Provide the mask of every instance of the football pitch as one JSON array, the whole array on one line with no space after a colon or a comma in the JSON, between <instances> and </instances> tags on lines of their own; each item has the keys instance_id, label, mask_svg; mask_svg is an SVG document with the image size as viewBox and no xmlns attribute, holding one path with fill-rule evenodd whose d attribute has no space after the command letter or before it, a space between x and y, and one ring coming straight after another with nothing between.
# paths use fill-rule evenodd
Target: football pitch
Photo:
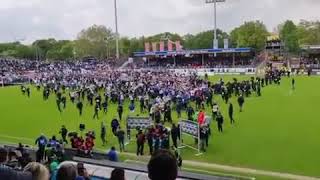
<instances>
[{"instance_id":1,"label":"football pitch","mask_svg":"<svg viewBox=\"0 0 320 180\"><path fill-rule=\"evenodd\" d=\"M225 119L223 133L218 133L216 122L211 123L211 129L213 133L210 138L209 147L206 153L200 156L195 156L196 151L189 149L182 149L182 155L183 159L208 162L250 168L283 172L320 177L319 155L320 149L320 117L318 113L320 109L320 77L310 77L300 76L296 78L296 90L291 90L291 78L283 78L280 86L276 85L268 86L262 89L262 97L256 97L254 93L251 97L245 99L244 112L240 113L235 97L231 98L235 109L235 125L231 125L227 113L227 106L218 95L214 97L222 110ZM75 105L68 100L66 109L61 113L57 110L55 96L51 94L48 101L42 100L42 90L38 91L32 86L31 91L31 98L23 96L19 86L0 88L0 143L16 143L21 142L27 144L34 145L34 141L42 132L48 137L55 135L60 137L58 133L62 125L66 126L69 131L77 131L80 123L86 124L86 130L95 130L97 135L96 144L96 149L107 151L112 145L118 148L117 139L111 134L110 122L113 117L117 117L117 105L109 103L108 112L105 116L101 111L98 119L93 120L93 107L85 102L83 116L79 116ZM99 137L101 120L107 123L107 146L103 147ZM129 152L135 152L136 146L134 140L126 147ZM124 106L124 118L129 114L128 101ZM173 110L173 121L178 122L177 113ZM238 76L237 79L250 79L246 76ZM210 77L212 81L218 80L219 76ZM233 76L226 76L224 81L231 80ZM140 108L136 108L134 115L138 114ZM145 144L145 151L147 154L148 148ZM134 131L131 136L136 136ZM123 126L126 120L122 120ZM185 118L186 113L182 113ZM138 101L135 106L138 107Z\"/></svg>"}]
</instances>

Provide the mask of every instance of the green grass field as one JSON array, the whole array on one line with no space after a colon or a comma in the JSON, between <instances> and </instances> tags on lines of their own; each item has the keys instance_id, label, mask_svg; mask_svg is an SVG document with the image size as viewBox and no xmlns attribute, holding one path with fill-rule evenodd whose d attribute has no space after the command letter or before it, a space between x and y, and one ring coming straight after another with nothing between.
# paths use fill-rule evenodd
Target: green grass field
<instances>
[{"instance_id":1,"label":"green grass field","mask_svg":"<svg viewBox=\"0 0 320 180\"><path fill-rule=\"evenodd\" d=\"M201 156L195 156L195 151L188 149L182 150L182 155L184 159L209 162L235 166L292 173L304 175L320 177L320 170L319 166L320 158L317 153L320 152L320 119L318 113L320 98L320 77L296 77L296 90L291 91L291 79L285 78L282 81L280 86L274 85L262 89L262 97L257 97L253 96L247 99L244 107L244 112L240 113L235 98L232 99L235 106L235 116L236 124L231 126L227 114L227 105L223 103L220 96L214 98L219 104L222 109L225 118L224 129L224 134L217 133L217 128L215 123L212 124L213 135L210 140L210 144L209 148L205 154ZM68 101L66 110L60 114L56 107L55 101L55 97L51 95L49 101L42 101L42 91L36 91L33 87L30 99L20 93L20 87L7 87L5 88L0 88L0 142L5 143L9 142L12 143L22 142L28 144L33 144L36 137L43 133L48 136L57 135L61 126L65 124L69 131L77 131L80 122L86 123L87 129L94 129L99 134L101 120L107 121L108 127L110 127L110 121L116 114L116 105L109 106L109 111L107 115L100 114L100 120L92 120L93 108L87 105L84 111L84 115L79 118L77 108ZM117 141L111 134L110 128L108 128L108 144L107 147L102 147L101 140L97 138L96 147L105 151L113 145L117 147ZM126 147L131 152L135 152L135 143L133 142ZM124 105L125 114L125 118L128 113L128 106ZM178 121L175 111L173 114L174 121ZM218 77L210 77L213 81L218 79ZM225 81L233 77L224 77ZM238 77L238 79L245 78L250 77ZM186 117L185 112L182 116Z\"/></svg>"}]
</instances>

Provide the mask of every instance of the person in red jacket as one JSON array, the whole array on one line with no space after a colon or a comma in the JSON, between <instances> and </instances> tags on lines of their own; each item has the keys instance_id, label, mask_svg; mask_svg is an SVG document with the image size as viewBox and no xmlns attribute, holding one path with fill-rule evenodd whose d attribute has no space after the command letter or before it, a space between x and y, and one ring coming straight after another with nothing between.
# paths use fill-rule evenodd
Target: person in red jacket
<instances>
[{"instance_id":1,"label":"person in red jacket","mask_svg":"<svg viewBox=\"0 0 320 180\"><path fill-rule=\"evenodd\" d=\"M205 122L205 112L202 111L204 110L200 110L199 114L198 115L198 123L200 126L204 124Z\"/></svg>"}]
</instances>

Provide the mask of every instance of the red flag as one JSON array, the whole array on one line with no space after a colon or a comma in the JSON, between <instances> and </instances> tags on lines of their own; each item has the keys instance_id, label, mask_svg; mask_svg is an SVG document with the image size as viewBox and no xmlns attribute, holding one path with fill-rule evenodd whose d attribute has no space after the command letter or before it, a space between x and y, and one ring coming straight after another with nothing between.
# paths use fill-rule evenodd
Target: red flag
<instances>
[{"instance_id":1,"label":"red flag","mask_svg":"<svg viewBox=\"0 0 320 180\"><path fill-rule=\"evenodd\" d=\"M158 43L154 42L152 44L152 50L153 52L157 51L157 44Z\"/></svg>"},{"instance_id":2,"label":"red flag","mask_svg":"<svg viewBox=\"0 0 320 180\"><path fill-rule=\"evenodd\" d=\"M150 52L150 43L149 42L145 42L145 52Z\"/></svg>"},{"instance_id":3,"label":"red flag","mask_svg":"<svg viewBox=\"0 0 320 180\"><path fill-rule=\"evenodd\" d=\"M162 40L160 43L160 51L164 51L164 42Z\"/></svg>"},{"instance_id":4,"label":"red flag","mask_svg":"<svg viewBox=\"0 0 320 180\"><path fill-rule=\"evenodd\" d=\"M181 51L182 49L180 42L181 41L176 41L175 43L176 47L176 51Z\"/></svg>"},{"instance_id":5,"label":"red flag","mask_svg":"<svg viewBox=\"0 0 320 180\"><path fill-rule=\"evenodd\" d=\"M173 51L173 46L172 41L168 40L168 51Z\"/></svg>"}]
</instances>

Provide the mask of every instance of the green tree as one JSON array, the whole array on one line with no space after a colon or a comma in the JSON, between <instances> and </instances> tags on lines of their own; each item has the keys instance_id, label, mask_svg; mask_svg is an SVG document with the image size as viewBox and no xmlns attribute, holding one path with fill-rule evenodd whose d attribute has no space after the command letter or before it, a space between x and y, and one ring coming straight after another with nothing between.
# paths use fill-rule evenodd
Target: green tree
<instances>
[{"instance_id":1,"label":"green tree","mask_svg":"<svg viewBox=\"0 0 320 180\"><path fill-rule=\"evenodd\" d=\"M59 54L60 52L60 58L63 59L72 59L74 56L74 44L73 42L69 42L65 44L60 48Z\"/></svg>"},{"instance_id":2,"label":"green tree","mask_svg":"<svg viewBox=\"0 0 320 180\"><path fill-rule=\"evenodd\" d=\"M297 27L297 31L299 39L299 44L302 45L319 45L320 43L320 21L310 21L302 20Z\"/></svg>"},{"instance_id":3,"label":"green tree","mask_svg":"<svg viewBox=\"0 0 320 180\"><path fill-rule=\"evenodd\" d=\"M231 31L230 36L231 40L231 44L235 47L249 47L254 48L258 50L262 50L264 48L266 39L269 33L268 32L265 25L260 21L251 21L249 22L245 22L242 26L238 27Z\"/></svg>"},{"instance_id":4,"label":"green tree","mask_svg":"<svg viewBox=\"0 0 320 180\"><path fill-rule=\"evenodd\" d=\"M120 38L120 53L122 56L126 56L127 57L132 53L130 48L131 44L131 42L129 38L127 37L124 37Z\"/></svg>"},{"instance_id":5,"label":"green tree","mask_svg":"<svg viewBox=\"0 0 320 180\"><path fill-rule=\"evenodd\" d=\"M291 20L287 20L287 21L280 25L279 26L280 33L280 38L285 44L286 50L289 52L298 52L300 48L299 43L299 35L297 27Z\"/></svg>"},{"instance_id":6,"label":"green tree","mask_svg":"<svg viewBox=\"0 0 320 180\"><path fill-rule=\"evenodd\" d=\"M51 38L49 39L45 39L37 40L31 44L33 45L31 46L34 46L38 48L38 52L41 59L46 59L47 53L49 50L53 49L57 42L55 39Z\"/></svg>"},{"instance_id":7,"label":"green tree","mask_svg":"<svg viewBox=\"0 0 320 180\"><path fill-rule=\"evenodd\" d=\"M144 44L145 38L143 37L139 37L141 38L132 38L130 41L130 53L142 51L144 51Z\"/></svg>"},{"instance_id":8,"label":"green tree","mask_svg":"<svg viewBox=\"0 0 320 180\"><path fill-rule=\"evenodd\" d=\"M81 31L78 35L77 39L75 42L75 51L77 56L79 57L90 56L94 56L98 58L104 58L108 56L108 50L106 49L111 49L112 53L114 48L113 46L115 45L114 41L115 37L115 33L113 33L111 29L109 29L102 25L94 25L90 27Z\"/></svg>"},{"instance_id":9,"label":"green tree","mask_svg":"<svg viewBox=\"0 0 320 180\"><path fill-rule=\"evenodd\" d=\"M207 31L201 32L195 35L188 34L184 36L184 45L186 49L190 49L207 48L213 48L214 31L212 30ZM224 44L224 39L229 39L229 35L225 32L219 29L217 29L217 35L218 43L218 47L223 48Z\"/></svg>"}]
</instances>

